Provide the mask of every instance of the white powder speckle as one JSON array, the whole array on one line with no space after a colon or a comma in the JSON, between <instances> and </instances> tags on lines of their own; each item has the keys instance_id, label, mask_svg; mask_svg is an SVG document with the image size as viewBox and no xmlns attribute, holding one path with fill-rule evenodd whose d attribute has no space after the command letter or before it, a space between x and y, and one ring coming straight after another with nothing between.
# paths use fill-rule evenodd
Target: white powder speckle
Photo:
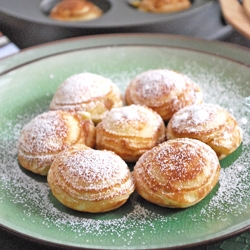
<instances>
[{"instance_id":1,"label":"white powder speckle","mask_svg":"<svg viewBox=\"0 0 250 250\"><path fill-rule=\"evenodd\" d=\"M246 125L248 123L249 119L246 117L241 117L243 118L239 119L238 124L239 122L239 126Z\"/></svg>"},{"instance_id":2,"label":"white powder speckle","mask_svg":"<svg viewBox=\"0 0 250 250\"><path fill-rule=\"evenodd\" d=\"M177 91L182 91L184 90L186 85L185 80L185 79L182 75L170 70L151 70L142 73L136 76L135 81L138 81L138 89L140 89L142 94L144 98L156 98L166 92L168 93L170 89L174 87L175 88L179 90Z\"/></svg>"},{"instance_id":3,"label":"white powder speckle","mask_svg":"<svg viewBox=\"0 0 250 250\"><path fill-rule=\"evenodd\" d=\"M135 245L140 238L142 248L152 243L156 245L160 242L159 237L163 235L166 242L177 241L180 237L188 240L190 228L196 228L201 234L205 234L210 227L214 231L214 224L221 226L232 224L243 214L250 216L249 202L250 184L249 157L250 137L250 127L248 126L249 114L248 110L242 108L244 90L229 76L225 80L222 72L218 72L215 68L208 72L197 63L188 61L187 65L182 66L182 72L188 74L190 78L200 85L206 101L224 106L230 110L242 126L244 136L241 150L237 159L231 161L229 165L223 168L217 189L208 197L196 206L180 211L171 210L150 204L134 193L126 204L119 209L108 214L94 215L83 214L66 209L55 200L51 194L46 179L28 173L21 168L17 159L17 142L22 128L34 117L46 109L48 105L34 107L33 113L25 113L9 120L7 118L2 121L2 129L0 133L0 183L2 192L0 192L0 203L8 202L14 206L19 208L20 220L31 223L37 223L36 218L42 218L42 222L38 226L52 230L66 237L69 233L73 242L80 242L88 247L97 244L101 245L108 238L111 243L110 247L117 248L116 244L125 249ZM120 77L118 74L110 76L114 81L119 83L123 91L130 78L143 70L139 68L129 72L123 72ZM230 222L231 217L234 221Z\"/></svg>"},{"instance_id":4,"label":"white powder speckle","mask_svg":"<svg viewBox=\"0 0 250 250\"><path fill-rule=\"evenodd\" d=\"M102 77L102 76L90 73L83 73L77 74L71 76L64 81L59 87L56 91L54 96L52 100L53 105L62 104L64 105L69 104L69 105L89 102L89 101L104 95L107 95L115 85L110 79Z\"/></svg>"}]
</instances>

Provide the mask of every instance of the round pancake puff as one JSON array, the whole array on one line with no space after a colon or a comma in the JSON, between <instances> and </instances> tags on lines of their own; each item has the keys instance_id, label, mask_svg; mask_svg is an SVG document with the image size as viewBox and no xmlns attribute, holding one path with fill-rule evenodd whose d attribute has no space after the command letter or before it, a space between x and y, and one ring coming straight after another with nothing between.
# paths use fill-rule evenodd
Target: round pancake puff
<instances>
[{"instance_id":1,"label":"round pancake puff","mask_svg":"<svg viewBox=\"0 0 250 250\"><path fill-rule=\"evenodd\" d=\"M57 154L69 147L76 144L85 144L90 147L94 147L95 139L95 126L91 120L85 120L85 117L75 113L57 110L59 111L51 111L45 112L37 116L24 126L20 133L18 149L18 158L21 166L28 170L41 175L46 176L53 161Z\"/></svg>"},{"instance_id":2,"label":"round pancake puff","mask_svg":"<svg viewBox=\"0 0 250 250\"><path fill-rule=\"evenodd\" d=\"M135 104L144 105L149 107L155 111L162 117L164 121L168 121L172 117L175 112L184 107L192 104L201 103L203 100L203 95L201 90L199 86L195 83L187 76L177 72L171 70L165 69L154 69L152 70L144 71L136 76L130 82L126 89L125 94L125 100L128 105Z\"/></svg>"},{"instance_id":3,"label":"round pancake puff","mask_svg":"<svg viewBox=\"0 0 250 250\"><path fill-rule=\"evenodd\" d=\"M49 17L56 20L61 21L75 21L92 20L98 18L103 15L103 13L101 9L90 1L84 0L62 0L52 8Z\"/></svg>"},{"instance_id":4,"label":"round pancake puff","mask_svg":"<svg viewBox=\"0 0 250 250\"><path fill-rule=\"evenodd\" d=\"M183 11L191 7L191 2L188 0L163 0L140 0L142 1L136 0L132 1L130 1L132 6L137 7L139 10L147 12L159 13L163 13L176 12Z\"/></svg>"},{"instance_id":5,"label":"round pancake puff","mask_svg":"<svg viewBox=\"0 0 250 250\"><path fill-rule=\"evenodd\" d=\"M135 187L133 177L126 163L117 155L111 151L91 149L82 144L74 146L60 153L54 161L48 173L47 180L53 194L61 203L70 208L82 212L99 213L113 210L123 205L134 191Z\"/></svg>"},{"instance_id":6,"label":"round pancake puff","mask_svg":"<svg viewBox=\"0 0 250 250\"><path fill-rule=\"evenodd\" d=\"M139 105L131 105L118 108L113 108L96 127L96 142L95 147L100 150L104 149L113 151L123 159L128 162L134 162L146 151L164 141L166 137L165 126L164 122L158 114L148 107Z\"/></svg>"},{"instance_id":7,"label":"round pancake puff","mask_svg":"<svg viewBox=\"0 0 250 250\"><path fill-rule=\"evenodd\" d=\"M220 160L224 158L236 150L240 145L242 141L243 135L242 130L239 126L236 120L230 112L224 108L218 105L210 103L203 103L201 104L191 105L184 108L175 113L169 122L166 131L167 135L167 139L183 138L186 137L200 140L207 144L212 148L213 148L217 155Z\"/></svg>"},{"instance_id":8,"label":"round pancake puff","mask_svg":"<svg viewBox=\"0 0 250 250\"><path fill-rule=\"evenodd\" d=\"M184 208L192 206L202 200L214 187L218 181L220 173L220 166L218 158L213 150L206 144L198 140L186 138L181 138L164 142L143 154L137 162L134 168L134 176L136 184L136 190L143 198L151 202L160 206L172 208Z\"/></svg>"},{"instance_id":9,"label":"round pancake puff","mask_svg":"<svg viewBox=\"0 0 250 250\"><path fill-rule=\"evenodd\" d=\"M59 86L54 95L50 104L50 110L60 110L73 111L81 113L83 112L89 114L92 121L96 124L101 121L108 111L115 107L123 107L123 100L122 95L117 85L113 83L110 79L104 77L96 74L86 72L73 75L69 77Z\"/></svg>"}]
</instances>

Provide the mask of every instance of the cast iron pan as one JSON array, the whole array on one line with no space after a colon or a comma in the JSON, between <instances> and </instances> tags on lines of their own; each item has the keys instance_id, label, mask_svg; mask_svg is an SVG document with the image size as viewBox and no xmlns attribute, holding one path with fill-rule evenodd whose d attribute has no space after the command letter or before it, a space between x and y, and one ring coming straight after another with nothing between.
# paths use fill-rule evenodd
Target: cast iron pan
<instances>
[{"instance_id":1,"label":"cast iron pan","mask_svg":"<svg viewBox=\"0 0 250 250\"><path fill-rule=\"evenodd\" d=\"M35 45L61 39L87 35L113 33L163 33L185 35L207 39L211 40L223 38L232 31L232 28L224 22L218 1L210 0L193 0L192 5L189 9L181 12L168 14L148 13L141 12L129 5L127 0L91 0L104 11L104 15L98 19L89 21L73 22L65 22L53 20L47 15L51 9L59 0L0 0L0 30L4 33L21 49Z\"/></svg>"}]
</instances>

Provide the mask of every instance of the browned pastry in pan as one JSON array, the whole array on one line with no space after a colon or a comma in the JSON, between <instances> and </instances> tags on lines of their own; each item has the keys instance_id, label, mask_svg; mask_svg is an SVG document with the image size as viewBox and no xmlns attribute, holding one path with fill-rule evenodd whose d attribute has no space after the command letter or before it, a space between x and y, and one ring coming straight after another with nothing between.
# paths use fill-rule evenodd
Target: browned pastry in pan
<instances>
[{"instance_id":1,"label":"browned pastry in pan","mask_svg":"<svg viewBox=\"0 0 250 250\"><path fill-rule=\"evenodd\" d=\"M131 162L136 161L144 152L165 140L165 126L163 121L161 117L155 112L151 109L145 106L137 105L131 105L112 109L96 127L96 149L105 149L113 151L123 158L125 160Z\"/></svg>"},{"instance_id":2,"label":"browned pastry in pan","mask_svg":"<svg viewBox=\"0 0 250 250\"><path fill-rule=\"evenodd\" d=\"M134 179L126 163L116 154L110 151L100 151L89 148L84 145L76 145L64 151L57 156L50 169L47 177L48 183L54 196L64 205L72 209L84 212L98 213L113 210L123 205L134 191Z\"/></svg>"},{"instance_id":3,"label":"browned pastry in pan","mask_svg":"<svg viewBox=\"0 0 250 250\"><path fill-rule=\"evenodd\" d=\"M181 138L185 137L197 139L204 142L213 148L217 154L220 160L224 158L238 148L242 141L242 131L237 122L235 118L226 109L219 106L219 105L208 103L203 103L201 104L188 106L180 110L172 117L167 126L167 138L170 139Z\"/></svg>"},{"instance_id":4,"label":"browned pastry in pan","mask_svg":"<svg viewBox=\"0 0 250 250\"><path fill-rule=\"evenodd\" d=\"M123 101L121 93L117 85L114 84L111 80L96 74L90 73L82 73L73 75L68 78L59 86L54 95L50 104L50 110L64 110L80 112L89 113L90 117L95 124L101 121L102 119L111 108L123 106Z\"/></svg>"},{"instance_id":5,"label":"browned pastry in pan","mask_svg":"<svg viewBox=\"0 0 250 250\"><path fill-rule=\"evenodd\" d=\"M171 70L163 69L155 69L143 72L139 74L133 79L131 81L127 87L125 93L125 100L128 105L133 104L139 104L144 105L149 107L158 113L165 121L170 119L175 112L184 107L196 103L201 103L203 99L202 93L200 87L195 83L191 79L184 75Z\"/></svg>"},{"instance_id":6,"label":"browned pastry in pan","mask_svg":"<svg viewBox=\"0 0 250 250\"><path fill-rule=\"evenodd\" d=\"M46 175L56 155L65 149L73 145L81 143L88 145L89 147L93 147L95 142L95 126L91 120L86 120L78 114L64 111L48 111L37 116L24 126L20 134L18 150L18 158L21 165L28 170L41 175Z\"/></svg>"},{"instance_id":7,"label":"browned pastry in pan","mask_svg":"<svg viewBox=\"0 0 250 250\"><path fill-rule=\"evenodd\" d=\"M194 205L206 197L210 191L214 188L219 179L220 171L220 163L213 149L206 144L198 140L186 138L181 138L164 142L143 154L137 162L134 168L134 176L136 185L136 189L141 196L150 202L151 202L160 206L174 208L185 208Z\"/></svg>"},{"instance_id":8,"label":"browned pastry in pan","mask_svg":"<svg viewBox=\"0 0 250 250\"><path fill-rule=\"evenodd\" d=\"M61 21L75 21L90 20L98 18L103 14L102 10L97 6L90 1L84 0L63 0L54 6L54 7L51 11L49 16L54 19Z\"/></svg>"},{"instance_id":9,"label":"browned pastry in pan","mask_svg":"<svg viewBox=\"0 0 250 250\"><path fill-rule=\"evenodd\" d=\"M134 0L133 2L132 0L132 5L142 11L144 11L158 13L176 12L181 11L188 9L191 5L191 2L188 0Z\"/></svg>"}]
</instances>

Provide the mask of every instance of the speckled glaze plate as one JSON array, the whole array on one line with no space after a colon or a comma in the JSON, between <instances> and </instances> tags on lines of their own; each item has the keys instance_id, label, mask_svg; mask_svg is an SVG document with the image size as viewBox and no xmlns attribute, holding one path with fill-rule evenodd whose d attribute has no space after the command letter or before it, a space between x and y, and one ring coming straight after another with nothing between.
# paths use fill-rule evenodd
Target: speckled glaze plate
<instances>
[{"instance_id":1,"label":"speckled glaze plate","mask_svg":"<svg viewBox=\"0 0 250 250\"><path fill-rule=\"evenodd\" d=\"M166 249L200 245L229 237L250 227L250 154L250 128L249 124L250 114L250 50L217 42L212 42L176 36L144 34L124 35L103 35L65 40L25 50L0 62L0 192L0 225L5 229L43 243L67 248L110 249ZM142 71L156 68L166 68L182 72L198 83L203 90L205 101L216 103L229 109L236 118L243 129L244 137L242 145L231 155L221 162L222 170L219 184L204 200L190 208L177 210L158 207L144 200L135 192L127 203L117 210L101 214L79 213L66 208L53 197L47 185L46 178L35 175L22 169L18 163L16 146L21 128L32 118L42 112L48 110L50 101L56 88L67 77L78 72L91 72L111 78L123 91L131 78Z\"/></svg>"}]
</instances>

